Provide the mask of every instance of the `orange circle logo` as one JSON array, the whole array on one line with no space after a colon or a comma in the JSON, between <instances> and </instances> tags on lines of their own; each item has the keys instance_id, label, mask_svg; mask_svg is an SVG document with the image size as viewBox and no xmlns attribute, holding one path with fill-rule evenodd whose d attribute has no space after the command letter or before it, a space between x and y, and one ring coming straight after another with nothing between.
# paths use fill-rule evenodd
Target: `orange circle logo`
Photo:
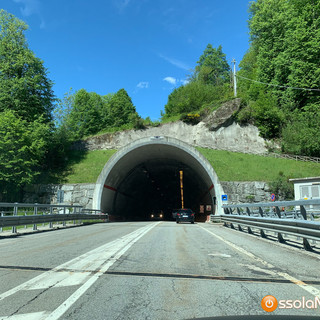
<instances>
[{"instance_id":1,"label":"orange circle logo","mask_svg":"<svg viewBox=\"0 0 320 320\"><path fill-rule=\"evenodd\" d=\"M277 309L278 304L277 300L274 296L270 295L267 295L262 299L261 304L262 309L266 311L267 312L272 312Z\"/></svg>"}]
</instances>

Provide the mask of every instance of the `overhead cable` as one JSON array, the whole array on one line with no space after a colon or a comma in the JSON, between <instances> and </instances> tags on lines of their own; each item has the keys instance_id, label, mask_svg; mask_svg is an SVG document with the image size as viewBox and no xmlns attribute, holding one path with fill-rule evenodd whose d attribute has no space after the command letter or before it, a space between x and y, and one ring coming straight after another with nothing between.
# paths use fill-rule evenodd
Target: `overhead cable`
<instances>
[{"instance_id":1,"label":"overhead cable","mask_svg":"<svg viewBox=\"0 0 320 320\"><path fill-rule=\"evenodd\" d=\"M306 88L293 87L278 85L263 82L247 78L242 76L236 75L236 77L240 78L253 82L270 86L282 88L298 90L313 91L315 91L320 92L320 89Z\"/></svg>"}]
</instances>

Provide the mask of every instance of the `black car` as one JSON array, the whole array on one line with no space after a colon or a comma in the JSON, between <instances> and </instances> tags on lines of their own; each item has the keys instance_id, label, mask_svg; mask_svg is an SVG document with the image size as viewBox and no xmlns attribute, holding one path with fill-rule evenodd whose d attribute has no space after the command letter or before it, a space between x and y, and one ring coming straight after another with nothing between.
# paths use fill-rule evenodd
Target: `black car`
<instances>
[{"instance_id":1,"label":"black car","mask_svg":"<svg viewBox=\"0 0 320 320\"><path fill-rule=\"evenodd\" d=\"M190 209L186 209L188 208L184 209L180 209L176 211L176 223L183 222L192 222L190 223L194 224L194 220L195 216L194 212Z\"/></svg>"}]
</instances>

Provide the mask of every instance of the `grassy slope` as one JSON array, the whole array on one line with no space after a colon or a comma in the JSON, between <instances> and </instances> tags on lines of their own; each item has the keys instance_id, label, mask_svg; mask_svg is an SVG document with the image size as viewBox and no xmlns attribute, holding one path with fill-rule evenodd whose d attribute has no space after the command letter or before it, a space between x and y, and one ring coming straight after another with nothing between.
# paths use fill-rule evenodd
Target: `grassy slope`
<instances>
[{"instance_id":1,"label":"grassy slope","mask_svg":"<svg viewBox=\"0 0 320 320\"><path fill-rule=\"evenodd\" d=\"M213 167L221 181L273 181L277 176L281 170L284 174L284 175L290 178L295 178L320 176L320 164L299 161L266 157L255 155L238 153L220 150L213 150L201 148L197 148L209 161Z\"/></svg>"},{"instance_id":2,"label":"grassy slope","mask_svg":"<svg viewBox=\"0 0 320 320\"><path fill-rule=\"evenodd\" d=\"M320 164L310 163L291 160L273 158L218 150L214 150L199 148L198 149L209 161L213 167L221 181L272 181L278 174L281 170L287 176L292 178L316 176L320 176ZM101 171L106 163L117 150L97 150L86 152L74 151L71 163L67 173L62 174L63 178L63 183L95 183Z\"/></svg>"},{"instance_id":3,"label":"grassy slope","mask_svg":"<svg viewBox=\"0 0 320 320\"><path fill-rule=\"evenodd\" d=\"M110 158L117 150L96 150L87 152L76 151L72 152L72 164L69 166L67 174L64 174L64 183L95 183L102 170L104 166ZM78 159L78 161L75 160Z\"/></svg>"}]
</instances>

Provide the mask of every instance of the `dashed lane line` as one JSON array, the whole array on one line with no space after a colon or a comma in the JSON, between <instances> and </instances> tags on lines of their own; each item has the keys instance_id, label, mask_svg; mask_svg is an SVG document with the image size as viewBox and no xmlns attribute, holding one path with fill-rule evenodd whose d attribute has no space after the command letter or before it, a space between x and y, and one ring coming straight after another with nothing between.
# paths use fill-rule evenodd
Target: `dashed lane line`
<instances>
[{"instance_id":1,"label":"dashed lane line","mask_svg":"<svg viewBox=\"0 0 320 320\"><path fill-rule=\"evenodd\" d=\"M320 290L294 277L285 272L275 271L276 267L270 263L256 256L252 253L233 243L223 238L204 227L197 225L201 228L210 234L223 242L229 246L243 254L248 256L257 262L258 262L262 264L268 268L266 271L271 275L277 276L285 279L288 280L314 296L320 298ZM274 270L269 270L272 269Z\"/></svg>"}]
</instances>

